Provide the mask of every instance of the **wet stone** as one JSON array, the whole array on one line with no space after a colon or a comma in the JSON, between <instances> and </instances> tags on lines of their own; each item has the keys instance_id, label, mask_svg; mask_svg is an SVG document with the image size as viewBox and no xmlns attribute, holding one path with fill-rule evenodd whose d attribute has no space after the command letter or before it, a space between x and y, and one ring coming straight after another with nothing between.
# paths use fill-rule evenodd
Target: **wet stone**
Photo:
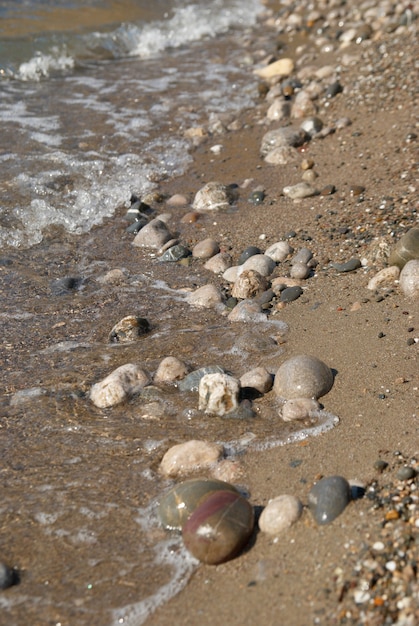
<instances>
[{"instance_id":1,"label":"wet stone","mask_svg":"<svg viewBox=\"0 0 419 626\"><path fill-rule=\"evenodd\" d=\"M323 127L323 123L321 119L317 117L310 117L301 122L300 128L311 137L315 136L315 135L321 131Z\"/></svg>"},{"instance_id":2,"label":"wet stone","mask_svg":"<svg viewBox=\"0 0 419 626\"><path fill-rule=\"evenodd\" d=\"M340 83L336 81L329 85L327 89L325 94L327 98L333 98L338 94L343 92L343 87Z\"/></svg>"},{"instance_id":3,"label":"wet stone","mask_svg":"<svg viewBox=\"0 0 419 626\"><path fill-rule=\"evenodd\" d=\"M217 242L214 239L208 238L195 245L192 252L193 257L203 259L209 259L214 256L218 254L220 250Z\"/></svg>"},{"instance_id":4,"label":"wet stone","mask_svg":"<svg viewBox=\"0 0 419 626\"><path fill-rule=\"evenodd\" d=\"M239 381L225 373L214 373L203 376L199 384L199 410L204 410L206 414L222 416L231 412L238 408L239 400L240 385Z\"/></svg>"},{"instance_id":5,"label":"wet stone","mask_svg":"<svg viewBox=\"0 0 419 626\"><path fill-rule=\"evenodd\" d=\"M136 220L132 223L126 228L126 232L132 234L137 234L148 222L147 218L138 218L140 219Z\"/></svg>"},{"instance_id":6,"label":"wet stone","mask_svg":"<svg viewBox=\"0 0 419 626\"><path fill-rule=\"evenodd\" d=\"M340 476L331 476L323 478L313 486L308 495L308 506L316 522L320 525L328 524L338 517L345 509L351 499L351 489L347 480Z\"/></svg>"},{"instance_id":7,"label":"wet stone","mask_svg":"<svg viewBox=\"0 0 419 626\"><path fill-rule=\"evenodd\" d=\"M0 590L4 590L18 583L18 575L14 570L4 563L0 561Z\"/></svg>"},{"instance_id":8,"label":"wet stone","mask_svg":"<svg viewBox=\"0 0 419 626\"><path fill-rule=\"evenodd\" d=\"M134 364L129 363L119 367L101 381L93 385L90 392L90 400L99 408L107 408L112 407L126 400L137 393L150 382L150 378L146 371Z\"/></svg>"},{"instance_id":9,"label":"wet stone","mask_svg":"<svg viewBox=\"0 0 419 626\"><path fill-rule=\"evenodd\" d=\"M135 341L150 331L150 324L146 318L134 316L127 316L118 322L111 330L109 336L109 341L113 343L127 343Z\"/></svg>"},{"instance_id":10,"label":"wet stone","mask_svg":"<svg viewBox=\"0 0 419 626\"><path fill-rule=\"evenodd\" d=\"M196 193L193 203L193 208L198 211L210 211L227 208L234 202L236 195L231 187L222 184L218 182L209 182Z\"/></svg>"},{"instance_id":11,"label":"wet stone","mask_svg":"<svg viewBox=\"0 0 419 626\"><path fill-rule=\"evenodd\" d=\"M172 236L166 224L160 219L156 218L152 220L141 229L133 240L132 245L146 248L159 249L166 243L172 239Z\"/></svg>"},{"instance_id":12,"label":"wet stone","mask_svg":"<svg viewBox=\"0 0 419 626\"><path fill-rule=\"evenodd\" d=\"M160 262L176 262L187 257L191 255L191 251L185 246L181 244L176 245L172 246L164 252L162 256L158 257Z\"/></svg>"},{"instance_id":13,"label":"wet stone","mask_svg":"<svg viewBox=\"0 0 419 626\"><path fill-rule=\"evenodd\" d=\"M185 363L176 357L168 356L161 361L155 373L154 378L154 383L171 383L185 378L189 370Z\"/></svg>"},{"instance_id":14,"label":"wet stone","mask_svg":"<svg viewBox=\"0 0 419 626\"><path fill-rule=\"evenodd\" d=\"M250 195L248 199L248 202L255 205L259 205L263 203L265 197L265 193L262 191L255 191L250 194Z\"/></svg>"},{"instance_id":15,"label":"wet stone","mask_svg":"<svg viewBox=\"0 0 419 626\"><path fill-rule=\"evenodd\" d=\"M216 254L207 261L204 265L206 269L216 274L221 274L225 272L229 268L232 266L232 257L227 253L221 252Z\"/></svg>"},{"instance_id":16,"label":"wet stone","mask_svg":"<svg viewBox=\"0 0 419 626\"><path fill-rule=\"evenodd\" d=\"M319 403L313 398L293 398L286 401L283 406L281 412L283 421L289 421L300 420L309 418L311 413L320 409Z\"/></svg>"},{"instance_id":17,"label":"wet stone","mask_svg":"<svg viewBox=\"0 0 419 626\"><path fill-rule=\"evenodd\" d=\"M51 286L51 293L57 296L66 295L70 293L78 290L82 287L84 280L80 277L76 277L68 276L52 281Z\"/></svg>"},{"instance_id":18,"label":"wet stone","mask_svg":"<svg viewBox=\"0 0 419 626\"><path fill-rule=\"evenodd\" d=\"M190 391L197 392L199 388L200 381L205 375L210 374L219 373L223 375L224 371L221 367L214 365L216 366L211 366L203 367L190 373L177 383L178 389L182 392Z\"/></svg>"},{"instance_id":19,"label":"wet stone","mask_svg":"<svg viewBox=\"0 0 419 626\"><path fill-rule=\"evenodd\" d=\"M186 301L191 305L195 307L202 308L212 308L222 304L223 300L223 296L221 292L215 285L211 284L207 284L199 288L195 291L190 293L186 296Z\"/></svg>"},{"instance_id":20,"label":"wet stone","mask_svg":"<svg viewBox=\"0 0 419 626\"><path fill-rule=\"evenodd\" d=\"M240 379L240 384L241 388L250 388L255 390L262 394L268 393L272 389L273 383L273 376L263 367L258 367L244 374Z\"/></svg>"},{"instance_id":21,"label":"wet stone","mask_svg":"<svg viewBox=\"0 0 419 626\"><path fill-rule=\"evenodd\" d=\"M204 441L196 440L191 440L184 443L173 446L166 452L160 464L160 471L164 476L174 478L210 466L217 462L224 455L224 450L222 445Z\"/></svg>"}]
</instances>

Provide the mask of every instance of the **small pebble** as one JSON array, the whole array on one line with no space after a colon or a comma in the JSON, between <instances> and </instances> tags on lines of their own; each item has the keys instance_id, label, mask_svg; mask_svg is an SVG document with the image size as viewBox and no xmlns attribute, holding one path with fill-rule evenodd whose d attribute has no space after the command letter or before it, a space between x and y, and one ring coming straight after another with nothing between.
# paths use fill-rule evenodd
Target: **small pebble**
<instances>
[{"instance_id":1,"label":"small pebble","mask_svg":"<svg viewBox=\"0 0 419 626\"><path fill-rule=\"evenodd\" d=\"M134 364L128 363L117 368L103 380L93 385L90 392L90 400L99 408L107 408L112 407L120 403L139 392L150 382L150 378L146 371Z\"/></svg>"},{"instance_id":2,"label":"small pebble","mask_svg":"<svg viewBox=\"0 0 419 626\"><path fill-rule=\"evenodd\" d=\"M145 318L131 315L125 317L114 326L110 332L109 337L109 341L113 343L127 343L135 341L150 331L150 326L149 321Z\"/></svg>"},{"instance_id":3,"label":"small pebble","mask_svg":"<svg viewBox=\"0 0 419 626\"><path fill-rule=\"evenodd\" d=\"M228 253L220 252L210 258L204 265L206 269L216 274L223 274L226 270L232 266L232 257Z\"/></svg>"},{"instance_id":4,"label":"small pebble","mask_svg":"<svg viewBox=\"0 0 419 626\"><path fill-rule=\"evenodd\" d=\"M242 265L251 257L255 255L258 255L263 254L259 247L253 246L249 246L242 252L238 260L238 265Z\"/></svg>"},{"instance_id":5,"label":"small pebble","mask_svg":"<svg viewBox=\"0 0 419 626\"><path fill-rule=\"evenodd\" d=\"M289 255L293 253L293 249L288 242L284 241L280 241L273 244L265 251L265 255L273 259L276 263L283 262Z\"/></svg>"},{"instance_id":6,"label":"small pebble","mask_svg":"<svg viewBox=\"0 0 419 626\"><path fill-rule=\"evenodd\" d=\"M286 401L283 406L281 411L282 419L285 421L289 421L300 420L309 418L311 413L320 409L319 403L313 398L293 398Z\"/></svg>"},{"instance_id":7,"label":"small pebble","mask_svg":"<svg viewBox=\"0 0 419 626\"><path fill-rule=\"evenodd\" d=\"M236 379L224 373L214 373L203 376L199 383L199 410L203 410L206 414L222 416L233 411L238 408L239 402L240 382Z\"/></svg>"},{"instance_id":8,"label":"small pebble","mask_svg":"<svg viewBox=\"0 0 419 626\"><path fill-rule=\"evenodd\" d=\"M198 440L192 440L172 447L165 453L160 464L160 471L164 476L172 478L211 466L219 460L224 454L224 449L222 445Z\"/></svg>"},{"instance_id":9,"label":"small pebble","mask_svg":"<svg viewBox=\"0 0 419 626\"><path fill-rule=\"evenodd\" d=\"M198 211L211 211L228 208L234 201L236 196L230 187L218 182L209 182L196 193L193 203L193 208Z\"/></svg>"},{"instance_id":10,"label":"small pebble","mask_svg":"<svg viewBox=\"0 0 419 626\"><path fill-rule=\"evenodd\" d=\"M280 297L280 301L285 303L289 303L299 298L303 293L303 289L299 286L292 286L290 287L286 287L281 293Z\"/></svg>"},{"instance_id":11,"label":"small pebble","mask_svg":"<svg viewBox=\"0 0 419 626\"><path fill-rule=\"evenodd\" d=\"M165 223L160 219L156 218L152 220L141 229L133 240L132 246L159 249L172 238L172 236Z\"/></svg>"},{"instance_id":12,"label":"small pebble","mask_svg":"<svg viewBox=\"0 0 419 626\"><path fill-rule=\"evenodd\" d=\"M208 259L214 256L220 252L219 245L215 240L211 238L207 238L194 246L192 250L192 256L196 258L204 259Z\"/></svg>"},{"instance_id":13,"label":"small pebble","mask_svg":"<svg viewBox=\"0 0 419 626\"><path fill-rule=\"evenodd\" d=\"M292 495L284 494L270 500L260 516L258 524L261 531L269 535L274 536L279 534L288 528L300 518L303 510L302 504L298 498Z\"/></svg>"},{"instance_id":14,"label":"small pebble","mask_svg":"<svg viewBox=\"0 0 419 626\"><path fill-rule=\"evenodd\" d=\"M340 273L345 273L354 271L359 268L361 267L361 262L358 258L353 258L348 261L343 263L331 263L331 266L335 269Z\"/></svg>"},{"instance_id":15,"label":"small pebble","mask_svg":"<svg viewBox=\"0 0 419 626\"><path fill-rule=\"evenodd\" d=\"M161 361L155 373L154 378L154 383L169 383L183 379L188 374L189 370L185 363L176 357L168 356Z\"/></svg>"},{"instance_id":16,"label":"small pebble","mask_svg":"<svg viewBox=\"0 0 419 626\"><path fill-rule=\"evenodd\" d=\"M351 489L347 480L340 476L331 476L323 478L313 486L308 495L308 506L316 522L320 525L324 525L330 523L342 513L351 499Z\"/></svg>"},{"instance_id":17,"label":"small pebble","mask_svg":"<svg viewBox=\"0 0 419 626\"><path fill-rule=\"evenodd\" d=\"M303 181L295 185L283 187L283 191L284 195L285 195L292 199L301 199L313 196L318 194L318 192L312 185L308 183Z\"/></svg>"},{"instance_id":18,"label":"small pebble","mask_svg":"<svg viewBox=\"0 0 419 626\"><path fill-rule=\"evenodd\" d=\"M408 480L415 477L416 476L416 472L414 468L409 466L405 466L401 468L397 472L396 476L398 480Z\"/></svg>"},{"instance_id":19,"label":"small pebble","mask_svg":"<svg viewBox=\"0 0 419 626\"><path fill-rule=\"evenodd\" d=\"M223 296L221 292L215 285L211 284L207 284L188 294L185 299L191 306L202 308L211 308L219 306L223 303Z\"/></svg>"},{"instance_id":20,"label":"small pebble","mask_svg":"<svg viewBox=\"0 0 419 626\"><path fill-rule=\"evenodd\" d=\"M262 204L265 197L265 193L262 191L255 191L250 194L250 195L248 199L248 202L254 204L254 205L258 205Z\"/></svg>"},{"instance_id":21,"label":"small pebble","mask_svg":"<svg viewBox=\"0 0 419 626\"><path fill-rule=\"evenodd\" d=\"M240 384L241 388L249 388L254 389L262 394L266 394L272 389L273 383L273 376L263 367L258 367L244 374L240 379Z\"/></svg>"}]
</instances>

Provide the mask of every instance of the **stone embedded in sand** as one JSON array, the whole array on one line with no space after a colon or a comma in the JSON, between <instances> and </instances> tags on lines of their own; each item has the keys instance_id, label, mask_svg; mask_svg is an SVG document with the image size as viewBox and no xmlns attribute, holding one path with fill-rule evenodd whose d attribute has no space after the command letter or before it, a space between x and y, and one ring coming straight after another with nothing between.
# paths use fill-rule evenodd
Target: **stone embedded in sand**
<instances>
[{"instance_id":1,"label":"stone embedded in sand","mask_svg":"<svg viewBox=\"0 0 419 626\"><path fill-rule=\"evenodd\" d=\"M258 367L244 374L240 379L240 384L242 388L249 388L254 389L260 393L264 394L269 392L272 388L273 384L273 376L263 367Z\"/></svg>"},{"instance_id":2,"label":"stone embedded in sand","mask_svg":"<svg viewBox=\"0 0 419 626\"><path fill-rule=\"evenodd\" d=\"M308 506L316 522L320 525L324 525L331 522L342 513L351 499L351 488L347 480L341 476L331 476L323 478L312 487L308 496Z\"/></svg>"},{"instance_id":3,"label":"stone embedded in sand","mask_svg":"<svg viewBox=\"0 0 419 626\"><path fill-rule=\"evenodd\" d=\"M185 363L176 357L168 356L161 361L154 376L154 382L159 383L168 383L183 379L188 374L189 370Z\"/></svg>"},{"instance_id":4,"label":"stone embedded in sand","mask_svg":"<svg viewBox=\"0 0 419 626\"><path fill-rule=\"evenodd\" d=\"M238 380L226 374L215 373L206 375L200 380L199 387L199 410L203 410L208 414L222 416L238 408L239 404L239 398L240 384Z\"/></svg>"},{"instance_id":5,"label":"stone embedded in sand","mask_svg":"<svg viewBox=\"0 0 419 626\"><path fill-rule=\"evenodd\" d=\"M222 304L223 300L223 296L221 292L215 285L211 284L207 284L190 293L186 297L186 301L191 305L195 307L206 308L211 308L216 306Z\"/></svg>"},{"instance_id":6,"label":"stone embedded in sand","mask_svg":"<svg viewBox=\"0 0 419 626\"><path fill-rule=\"evenodd\" d=\"M269 286L269 283L265 277L255 270L251 270L244 271L239 275L233 286L231 294L233 298L242 299L253 298L267 290Z\"/></svg>"},{"instance_id":7,"label":"stone embedded in sand","mask_svg":"<svg viewBox=\"0 0 419 626\"><path fill-rule=\"evenodd\" d=\"M330 368L326 364L316 357L308 355L297 355L285 361L280 367L275 375L274 390L277 396L288 399L295 398L318 398L328 393L333 385L333 374Z\"/></svg>"},{"instance_id":8,"label":"stone embedded in sand","mask_svg":"<svg viewBox=\"0 0 419 626\"><path fill-rule=\"evenodd\" d=\"M213 238L208 238L201 241L194 246L192 250L192 256L196 258L204 259L208 259L219 253L219 245Z\"/></svg>"},{"instance_id":9,"label":"stone embedded in sand","mask_svg":"<svg viewBox=\"0 0 419 626\"><path fill-rule=\"evenodd\" d=\"M292 199L301 199L313 196L318 194L318 192L312 185L308 183L303 181L294 185L284 187L283 190L284 195L285 195Z\"/></svg>"},{"instance_id":10,"label":"stone embedded in sand","mask_svg":"<svg viewBox=\"0 0 419 626\"><path fill-rule=\"evenodd\" d=\"M209 182L196 193L193 204L193 208L198 211L210 211L228 208L230 204L232 204L235 198L235 195L231 188L218 182Z\"/></svg>"},{"instance_id":11,"label":"stone embedded in sand","mask_svg":"<svg viewBox=\"0 0 419 626\"><path fill-rule=\"evenodd\" d=\"M401 271L399 281L400 287L404 295L410 298L419 299L419 260L411 260L406 263Z\"/></svg>"},{"instance_id":12,"label":"stone embedded in sand","mask_svg":"<svg viewBox=\"0 0 419 626\"><path fill-rule=\"evenodd\" d=\"M265 162L270 165L286 165L295 161L299 158L298 152L294 147L290 146L279 146L269 151L264 158Z\"/></svg>"},{"instance_id":13,"label":"stone embedded in sand","mask_svg":"<svg viewBox=\"0 0 419 626\"><path fill-rule=\"evenodd\" d=\"M374 276L369 280L367 287L370 290L375 291L378 287L392 285L399 278L400 274L400 268L397 266L391 266L385 268L381 270Z\"/></svg>"},{"instance_id":14,"label":"stone embedded in sand","mask_svg":"<svg viewBox=\"0 0 419 626\"><path fill-rule=\"evenodd\" d=\"M209 467L218 461L224 455L224 449L222 445L199 440L189 440L191 441L176 445L169 449L165 454L160 465L160 470L163 475L173 478L202 468Z\"/></svg>"},{"instance_id":15,"label":"stone embedded in sand","mask_svg":"<svg viewBox=\"0 0 419 626\"><path fill-rule=\"evenodd\" d=\"M159 249L166 243L172 239L172 236L167 226L161 219L156 218L152 220L141 229L133 240L132 246Z\"/></svg>"},{"instance_id":16,"label":"stone embedded in sand","mask_svg":"<svg viewBox=\"0 0 419 626\"><path fill-rule=\"evenodd\" d=\"M319 403L313 398L293 398L286 401L283 406L281 412L283 421L290 421L309 418L311 412L318 411L320 407Z\"/></svg>"},{"instance_id":17,"label":"stone embedded in sand","mask_svg":"<svg viewBox=\"0 0 419 626\"><path fill-rule=\"evenodd\" d=\"M291 107L290 102L281 97L282 98L275 98L269 108L266 115L267 119L270 120L278 121L286 119L290 117Z\"/></svg>"},{"instance_id":18,"label":"stone embedded in sand","mask_svg":"<svg viewBox=\"0 0 419 626\"><path fill-rule=\"evenodd\" d=\"M142 388L149 384L150 378L147 372L135 364L129 363L119 367L101 381L93 385L90 392L90 399L98 408L106 408L114 406L122 402L132 395L140 392Z\"/></svg>"},{"instance_id":19,"label":"stone embedded in sand","mask_svg":"<svg viewBox=\"0 0 419 626\"><path fill-rule=\"evenodd\" d=\"M262 310L261 305L253 300L246 299L241 301L236 305L228 316L229 321L234 322L256 323L265 322L267 321L267 315Z\"/></svg>"},{"instance_id":20,"label":"stone embedded in sand","mask_svg":"<svg viewBox=\"0 0 419 626\"><path fill-rule=\"evenodd\" d=\"M284 530L288 528L298 520L301 516L303 509L301 501L296 496L285 494L270 500L264 509L259 519L259 527L262 532L274 536L279 534Z\"/></svg>"},{"instance_id":21,"label":"stone embedded in sand","mask_svg":"<svg viewBox=\"0 0 419 626\"><path fill-rule=\"evenodd\" d=\"M258 68L254 70L254 74L264 79L268 79L275 78L280 76L284 77L288 77L292 73L294 69L294 63L292 59L288 58L283 58L269 64L262 68Z\"/></svg>"}]
</instances>

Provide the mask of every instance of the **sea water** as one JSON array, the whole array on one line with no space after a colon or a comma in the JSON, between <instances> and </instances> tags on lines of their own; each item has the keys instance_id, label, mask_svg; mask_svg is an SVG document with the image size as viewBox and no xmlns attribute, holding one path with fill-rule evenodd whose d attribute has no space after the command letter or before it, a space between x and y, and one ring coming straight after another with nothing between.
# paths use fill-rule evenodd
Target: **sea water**
<instances>
[{"instance_id":1,"label":"sea water","mask_svg":"<svg viewBox=\"0 0 419 626\"><path fill-rule=\"evenodd\" d=\"M255 90L248 68L242 64L239 39L244 30L253 25L262 7L259 0L170 1L122 0L83 0L4 0L0 8L0 246L5 247L30 247L40 242L47 230L56 225L76 234L88 231L123 204L128 206L132 193L140 196L154 188L158 180L183 174L191 160L188 141L184 137L185 130L226 112L236 112L251 105ZM220 61L216 54L220 39L232 33L237 37L227 61Z\"/></svg>"}]
</instances>

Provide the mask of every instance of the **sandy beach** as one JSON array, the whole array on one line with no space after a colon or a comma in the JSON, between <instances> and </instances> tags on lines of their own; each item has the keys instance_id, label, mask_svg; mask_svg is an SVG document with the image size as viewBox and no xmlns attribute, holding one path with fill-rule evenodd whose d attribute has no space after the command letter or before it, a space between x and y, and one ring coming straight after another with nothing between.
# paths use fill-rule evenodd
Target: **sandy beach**
<instances>
[{"instance_id":1,"label":"sandy beach","mask_svg":"<svg viewBox=\"0 0 419 626\"><path fill-rule=\"evenodd\" d=\"M218 623L245 626L256 624L296 626L320 625L413 626L419 621L418 553L419 391L419 300L404 296L397 280L369 290L368 281L389 263L387 255L405 232L418 224L418 183L417 34L411 24L390 28L390 17L371 19L375 27L344 44L331 36L324 20L325 8L319 3L319 18L300 11L301 25L293 35L279 26L291 19L273 1L256 34L246 37L250 72L278 58L292 58L295 68L289 77L303 84L281 92L284 79L260 80L257 105L236 118L226 117L198 128L192 166L184 176L160 182L153 206L157 216L170 212L169 227L188 249L210 237L235 260L251 244L265 250L276 241L287 240L295 251L308 247L316 261L308 277L299 281L303 295L287 304L275 298L267 310L270 319L287 323L273 359L256 349L246 358L224 349L222 338L258 332L256 325L230 322L213 308L195 309L169 294L212 283L229 297L231 286L219 275L208 272L199 258L186 263L156 263L156 254L131 246L133 235L126 232L125 207L87 234L76 237L52 231L38 247L2 253L1 290L5 311L17 307L27 315L5 317L3 422L1 432L4 448L2 472L6 497L2 515L2 559L21 573L21 583L1 593L0 604L12 624L103 624L127 622L109 620L109 610L136 602L159 586L160 569L140 583L141 565L123 569L122 560L137 561L135 511L155 500L173 483L159 476L159 463L169 446L189 439L232 440L253 431L280 438L283 424L272 417L272 392L254 401L257 421L219 419L211 424L184 420L180 409L166 419L158 413L150 417L134 401L104 412L92 406L87 395L92 385L122 363L139 362L153 373L162 357L174 354L195 368L216 362L239 376L251 366L273 369L292 355L309 354L319 357L336 373L332 389L321 401L325 409L340 419L336 427L318 436L264 450L248 449L238 456L237 484L244 486L257 513L280 493L297 495L305 507L301 520L275 538L256 531L244 553L225 564L198 566L182 590L147 617L146 626L208 626ZM89 503L100 521L101 502L112 503L106 525L99 521L100 543L75 548L71 535L54 534L53 521L34 522L36 495L46 479L66 482L71 468L74 491L54 490L43 511L59 511L60 498ZM317 526L306 506L309 490L322 476L340 475L360 486L366 495L349 503L342 514L329 525ZM326 130L303 143L285 165L271 165L261 154L262 139L269 130L300 125L303 119L318 117ZM206 212L185 219L197 190L210 181L236 186L238 198L228 210ZM134 312L148 318L153 331L150 337L126 346L106 347L112 324ZM310 100L310 113L276 120L266 118L274 98L292 105L299 90L319 84L319 95ZM84 276L83 288L51 299L51 283L65 276ZM283 190L302 181L306 171L314 172L310 183L317 193L294 201ZM55 606L27 606L19 594L43 596L47 579ZM333 266L357 258L361 265L352 271L340 271ZM342 25L343 32L369 22L362 8L358 22ZM121 269L121 282L99 282L102 276ZM399 473L403 467L413 467L417 476L403 481ZM156 528L153 537L140 539L150 547L165 534ZM253 191L264 191L264 201L254 205L248 198ZM289 278L290 257L274 273ZM155 280L163 281L168 296L161 300ZM175 207L169 200L178 193L188 201ZM75 512L67 527L74 530L80 522ZM19 391L38 388L29 401ZM80 573L80 562L89 563L88 572ZM42 424L45 414L51 415L48 428ZM143 442L161 441L147 450ZM341 88L327 94L332 83ZM192 475L209 476L210 469ZM151 559L143 565L153 572ZM67 341L61 350L49 350Z\"/></svg>"}]
</instances>

